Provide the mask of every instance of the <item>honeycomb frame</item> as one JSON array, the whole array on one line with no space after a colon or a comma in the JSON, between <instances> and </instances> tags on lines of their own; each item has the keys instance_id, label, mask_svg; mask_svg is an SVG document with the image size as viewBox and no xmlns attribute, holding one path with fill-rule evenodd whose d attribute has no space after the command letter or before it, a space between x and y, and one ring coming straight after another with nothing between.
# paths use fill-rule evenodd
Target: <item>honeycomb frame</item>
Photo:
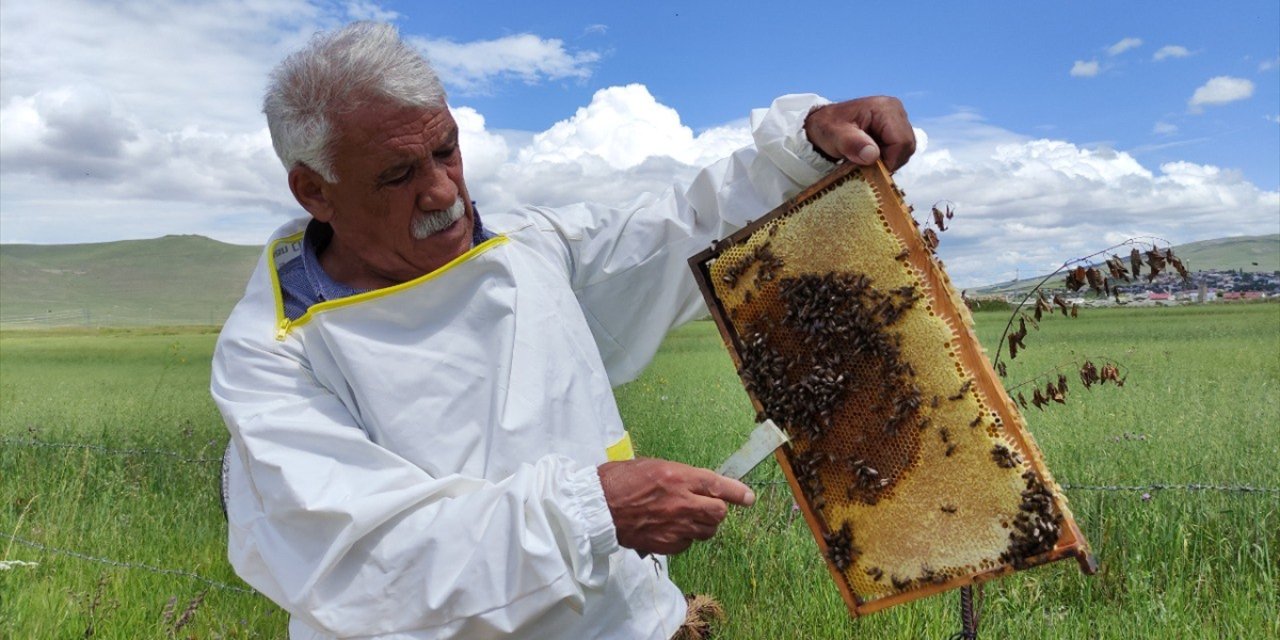
<instances>
[{"instance_id":1,"label":"honeycomb frame","mask_svg":"<svg viewBox=\"0 0 1280 640\"><path fill-rule=\"evenodd\" d=\"M899 190L881 163L866 168L847 163L769 213L688 260L759 419L772 418L793 440L774 453L850 613L856 617L953 588L982 582L1019 570L1074 556L1087 575L1096 572L1096 563L1020 412L1007 394L975 336L969 312L922 236Z\"/></svg>"}]
</instances>

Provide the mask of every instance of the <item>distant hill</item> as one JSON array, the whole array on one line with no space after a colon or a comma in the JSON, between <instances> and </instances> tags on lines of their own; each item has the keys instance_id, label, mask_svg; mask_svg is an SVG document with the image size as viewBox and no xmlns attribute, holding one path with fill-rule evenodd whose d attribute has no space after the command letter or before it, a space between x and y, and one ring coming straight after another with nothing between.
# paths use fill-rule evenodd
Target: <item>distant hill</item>
<instances>
[{"instance_id":1,"label":"distant hill","mask_svg":"<svg viewBox=\"0 0 1280 640\"><path fill-rule=\"evenodd\" d=\"M1201 241L1186 244L1174 248L1175 253L1186 263L1191 270L1231 270L1240 269L1246 271L1270 273L1280 270L1280 234L1255 236L1243 236Z\"/></svg>"},{"instance_id":2,"label":"distant hill","mask_svg":"<svg viewBox=\"0 0 1280 640\"><path fill-rule=\"evenodd\" d=\"M202 236L189 235L102 243L66 245L0 245L0 327L49 326L125 326L175 324L221 324L242 294L246 282L261 253L261 247L225 244ZM1192 271L1240 269L1267 273L1280 270L1280 234L1200 241L1173 248ZM1041 278L1035 278L970 290L971 294L999 293L1032 287Z\"/></svg>"},{"instance_id":3,"label":"distant hill","mask_svg":"<svg viewBox=\"0 0 1280 640\"><path fill-rule=\"evenodd\" d=\"M261 247L226 244L202 236L186 235L150 239L74 245L0 245L0 326L7 328L26 326L110 326L176 324L221 324L244 291L244 287L262 251Z\"/></svg>"},{"instance_id":4,"label":"distant hill","mask_svg":"<svg viewBox=\"0 0 1280 640\"><path fill-rule=\"evenodd\" d=\"M1241 236L1199 241L1173 246L1174 252L1192 272L1215 270L1219 271L1242 270L1247 272L1270 273L1280 270L1280 234ZM1045 273L1038 276L969 289L972 295L989 295L1028 290L1049 274ZM1128 250L1116 253L1127 260Z\"/></svg>"}]
</instances>

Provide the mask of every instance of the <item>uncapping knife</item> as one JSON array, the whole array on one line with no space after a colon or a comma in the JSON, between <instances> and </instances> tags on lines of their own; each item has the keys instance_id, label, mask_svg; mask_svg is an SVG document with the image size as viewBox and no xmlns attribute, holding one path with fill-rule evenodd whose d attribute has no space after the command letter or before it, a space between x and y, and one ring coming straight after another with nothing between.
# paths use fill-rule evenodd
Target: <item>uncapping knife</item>
<instances>
[{"instance_id":1,"label":"uncapping knife","mask_svg":"<svg viewBox=\"0 0 1280 640\"><path fill-rule=\"evenodd\" d=\"M779 447L789 442L788 436L769 418L757 425L743 445L717 468L716 473L740 481L748 472L759 464Z\"/></svg>"},{"instance_id":2,"label":"uncapping knife","mask_svg":"<svg viewBox=\"0 0 1280 640\"><path fill-rule=\"evenodd\" d=\"M790 441L788 437L770 418L757 425L743 445L717 468L716 473L738 481L759 464L775 450ZM650 556L649 552L636 550L641 559Z\"/></svg>"}]
</instances>

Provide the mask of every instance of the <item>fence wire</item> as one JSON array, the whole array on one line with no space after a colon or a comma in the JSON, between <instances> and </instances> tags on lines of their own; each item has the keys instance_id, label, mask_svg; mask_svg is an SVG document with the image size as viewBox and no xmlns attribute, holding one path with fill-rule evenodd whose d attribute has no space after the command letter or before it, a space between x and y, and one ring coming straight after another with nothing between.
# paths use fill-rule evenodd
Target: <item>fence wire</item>
<instances>
[{"instance_id":1,"label":"fence wire","mask_svg":"<svg viewBox=\"0 0 1280 640\"><path fill-rule=\"evenodd\" d=\"M1280 487L1269 487L1246 484L1226 484L1206 482L1178 483L1154 483L1142 485L1119 485L1076 484L1068 482L1058 483L1064 490L1076 491L1152 492L1172 490L1180 490L1190 492L1219 492L1252 494L1280 494ZM133 455L167 457L177 462L203 464L222 463L222 457L207 458L193 457L188 453L155 449L133 449L113 448L100 445L70 442L54 442L31 439L0 438L0 445L6 445L58 449L83 449L111 455ZM748 485L756 487L788 484L785 479L746 481Z\"/></svg>"},{"instance_id":2,"label":"fence wire","mask_svg":"<svg viewBox=\"0 0 1280 640\"><path fill-rule=\"evenodd\" d=\"M75 551L53 547L19 537L0 532L0 537L11 541L43 552L70 557L99 564L121 568L139 570L157 574L181 577L197 581L214 588L240 593L251 594L258 594L254 590L210 579L190 571L157 567L150 564L123 561L93 556Z\"/></svg>"},{"instance_id":3,"label":"fence wire","mask_svg":"<svg viewBox=\"0 0 1280 640\"><path fill-rule=\"evenodd\" d=\"M158 567L147 564L94 556L76 551L49 546L38 542L0 532L0 538L40 551L108 566L190 579L221 590L247 594L258 594L255 590L209 579L191 571ZM1233 493L1244 495L1280 495L1280 487L1255 486L1250 484L1190 483L1154 483L1142 485L1110 485L1076 484L1063 482L1058 484L1067 491L1149 492L1169 491ZM0 445L64 450L71 449L86 450L109 455L132 455L168 458L174 462L200 464L221 464L221 457L212 458L194 457L189 453L147 448L129 449L74 442L54 442L30 439L0 438ZM785 479L746 481L752 487L774 487L789 485Z\"/></svg>"},{"instance_id":4,"label":"fence wire","mask_svg":"<svg viewBox=\"0 0 1280 640\"><path fill-rule=\"evenodd\" d=\"M221 457L211 458L203 458L193 457L188 453L155 449L128 449L112 448L100 445L69 442L53 442L29 439L0 438L0 445L8 445L38 448L63 449L82 449L112 455L134 455L170 458L176 462L205 464L214 463L221 463Z\"/></svg>"}]
</instances>

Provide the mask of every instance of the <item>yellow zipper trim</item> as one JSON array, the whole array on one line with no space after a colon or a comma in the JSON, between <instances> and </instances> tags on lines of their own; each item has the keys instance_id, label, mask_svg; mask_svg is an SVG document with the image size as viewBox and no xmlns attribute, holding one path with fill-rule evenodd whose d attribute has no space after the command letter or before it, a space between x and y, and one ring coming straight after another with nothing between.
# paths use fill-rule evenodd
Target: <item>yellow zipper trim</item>
<instances>
[{"instance_id":1,"label":"yellow zipper trim","mask_svg":"<svg viewBox=\"0 0 1280 640\"><path fill-rule=\"evenodd\" d=\"M624 431L623 437L613 444L606 448L606 452L608 461L621 461L634 459L635 455L629 432Z\"/></svg>"},{"instance_id":2,"label":"yellow zipper trim","mask_svg":"<svg viewBox=\"0 0 1280 640\"><path fill-rule=\"evenodd\" d=\"M272 251L270 255L271 277L276 301L277 321L276 340L283 341L294 327L300 326L310 321L315 314L333 309L365 302L402 291L435 278L447 271L484 253L493 248L508 243L508 238L503 235L498 235L476 246L437 269L420 277L399 284L362 293L334 300L323 301L310 306L304 314L295 320L289 320L284 313L283 303L274 256L276 245L281 242L289 242L303 235L302 233L275 241L272 245Z\"/></svg>"}]
</instances>

